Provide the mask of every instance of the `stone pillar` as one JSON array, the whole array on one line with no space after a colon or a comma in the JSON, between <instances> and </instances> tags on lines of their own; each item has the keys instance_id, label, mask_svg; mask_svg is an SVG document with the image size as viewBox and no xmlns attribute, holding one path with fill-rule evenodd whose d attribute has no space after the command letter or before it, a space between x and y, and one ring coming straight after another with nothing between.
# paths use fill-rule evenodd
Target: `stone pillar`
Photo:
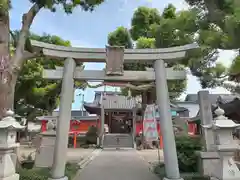
<instances>
[{"instance_id":1,"label":"stone pillar","mask_svg":"<svg viewBox=\"0 0 240 180\"><path fill-rule=\"evenodd\" d=\"M6 113L7 116L2 119L1 118L0 125L0 179L3 180L19 180L19 174L16 173L17 154L14 153L14 151L18 146L19 148L19 143L16 143L16 132L18 129L22 129L25 127L23 126L22 126L16 121L14 117L13 118L14 114L11 110Z\"/></svg>"},{"instance_id":2,"label":"stone pillar","mask_svg":"<svg viewBox=\"0 0 240 180\"><path fill-rule=\"evenodd\" d=\"M105 114L103 102L102 100L101 105L101 121L100 126L101 124L100 135L100 146L103 146L104 130L105 118Z\"/></svg>"},{"instance_id":3,"label":"stone pillar","mask_svg":"<svg viewBox=\"0 0 240 180\"><path fill-rule=\"evenodd\" d=\"M136 120L137 116L136 113L137 109L136 104L134 108L133 107L132 116L132 129L133 143L133 148L136 148Z\"/></svg>"},{"instance_id":4,"label":"stone pillar","mask_svg":"<svg viewBox=\"0 0 240 180\"><path fill-rule=\"evenodd\" d=\"M47 129L48 130L40 134L40 142L39 147L37 147L36 155L35 160L35 167L52 167L53 163L54 150L56 139L56 131L54 130L55 126L52 121L48 121Z\"/></svg>"},{"instance_id":5,"label":"stone pillar","mask_svg":"<svg viewBox=\"0 0 240 180\"><path fill-rule=\"evenodd\" d=\"M154 64L155 75L156 81L156 88L157 102L160 114L161 120L161 125L160 127L163 138L164 150L163 148L164 155L164 159L166 172L166 176L165 180L179 180L181 179L179 171L177 155L176 148L175 139L173 130L173 126L171 112L169 96L168 88L167 83L165 64L163 60L156 60Z\"/></svg>"},{"instance_id":6,"label":"stone pillar","mask_svg":"<svg viewBox=\"0 0 240 180\"><path fill-rule=\"evenodd\" d=\"M215 142L214 138L213 131L212 129L208 128L208 126L213 124L213 120L212 113L211 104L209 100L210 99L208 91L200 91L198 92L198 96L200 111L200 116L202 129L203 135L203 145L205 149L205 151L199 152L200 157L199 164L199 170L202 175L211 176L215 174L214 166L215 168L219 163L219 156L215 148Z\"/></svg>"},{"instance_id":7,"label":"stone pillar","mask_svg":"<svg viewBox=\"0 0 240 180\"><path fill-rule=\"evenodd\" d=\"M207 91L199 91L198 94L199 105L200 109L200 113L201 125L203 126L208 125L213 123L212 111L211 106L211 102L209 101L210 97L209 96L209 92ZM204 139L204 143L205 151L215 151L214 143L214 139L213 132L211 129L204 128L202 132L203 132Z\"/></svg>"},{"instance_id":8,"label":"stone pillar","mask_svg":"<svg viewBox=\"0 0 240 180\"><path fill-rule=\"evenodd\" d=\"M76 65L75 61L73 59L69 58L65 60L64 67L63 81L62 84L60 107L59 117L57 123L56 136L57 134L56 140L54 154L52 171L51 178L48 179L64 180L68 178L65 175L65 167L67 159L68 141L70 123L71 115L71 111L73 99L72 100L73 96L74 90L73 92L74 84L74 73Z\"/></svg>"}]
</instances>

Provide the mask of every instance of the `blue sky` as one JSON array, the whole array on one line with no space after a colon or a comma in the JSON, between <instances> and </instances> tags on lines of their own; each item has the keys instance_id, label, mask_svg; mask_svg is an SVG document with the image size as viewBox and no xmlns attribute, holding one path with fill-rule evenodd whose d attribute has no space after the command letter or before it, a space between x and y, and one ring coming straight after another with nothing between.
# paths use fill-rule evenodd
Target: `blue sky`
<instances>
[{"instance_id":1,"label":"blue sky","mask_svg":"<svg viewBox=\"0 0 240 180\"><path fill-rule=\"evenodd\" d=\"M107 37L108 33L115 30L119 26L130 27L131 18L135 9L140 6L145 6L157 8L161 12L166 5L170 3L174 4L178 10L185 9L188 7L183 0L112 0L106 0L103 4L96 8L95 12L84 12L79 8L75 9L72 15L67 15L59 8L55 14L47 10L42 10L37 16L32 24L31 31L39 34L46 33L59 36L66 40L70 40L73 46L84 47L104 47L107 43ZM12 0L13 8L11 11L11 29L20 29L22 14L28 10L31 5L28 0L19 0ZM72 107L74 109L79 109L81 106L81 96L77 96L77 94L82 93L84 94L84 100L89 102L93 100L95 90L103 90L103 87L96 89L87 89L83 92L78 90L75 93L75 101ZM201 88L196 78L188 74L188 81L187 90L182 97L189 93L197 93ZM235 54L233 51L221 51L219 61L224 62L224 64L229 65ZM87 63L85 65L86 69L102 69L105 64ZM211 93L227 93L226 89L220 88L210 89ZM109 90L114 90L115 88L108 87Z\"/></svg>"}]
</instances>

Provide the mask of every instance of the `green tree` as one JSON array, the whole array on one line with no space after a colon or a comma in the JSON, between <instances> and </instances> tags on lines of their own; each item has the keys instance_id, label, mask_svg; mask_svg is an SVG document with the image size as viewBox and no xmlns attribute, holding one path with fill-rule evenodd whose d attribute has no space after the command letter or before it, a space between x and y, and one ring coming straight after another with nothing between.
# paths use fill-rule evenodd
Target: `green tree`
<instances>
[{"instance_id":1,"label":"green tree","mask_svg":"<svg viewBox=\"0 0 240 180\"><path fill-rule=\"evenodd\" d=\"M14 107L16 114L26 118L26 126L30 120L34 120L36 116L39 116L50 113L59 105L59 101L61 89L61 81L54 81L43 79L42 76L43 69L54 69L58 66L63 66L63 62L54 60L50 58L39 57L30 60L26 60L23 65L23 67L18 77L15 89ZM70 41L66 41L57 36L53 36L45 34L43 36L39 36L35 34L31 34L30 38L35 40L53 44L64 46L71 46ZM83 82L76 82L76 88L82 88ZM13 33L17 36L18 32L16 31Z\"/></svg>"},{"instance_id":2,"label":"green tree","mask_svg":"<svg viewBox=\"0 0 240 180\"><path fill-rule=\"evenodd\" d=\"M240 36L240 2L237 0L208 0L210 1L202 0L186 0L187 3L198 12L196 21L201 22L199 28L199 34L201 42L209 46L215 51L218 49L229 50L239 50L240 46L239 40ZM223 83L229 75L233 68L235 72L240 70L234 60L232 65L229 70L225 68L221 65L215 63L211 68L204 71L198 75L202 83L206 87L213 87L224 84ZM211 72L209 76L209 71ZM236 65L236 68L233 67ZM238 59L239 57L235 58Z\"/></svg>"},{"instance_id":3,"label":"green tree","mask_svg":"<svg viewBox=\"0 0 240 180\"><path fill-rule=\"evenodd\" d=\"M34 52L31 46L29 38L29 30L33 21L36 16L42 9L46 8L54 12L57 5L62 5L66 13L71 13L74 7L80 6L84 11L91 11L105 0L41 0L28 0L32 3L32 7L22 16L22 26L19 33L18 38L13 37L16 45L16 48L12 55L10 53L10 35L9 22L10 20L9 15L9 11L12 5L13 6L10 0L2 0L0 3L0 48L1 68L0 77L1 75L0 88L0 118L5 115L6 110L12 108L14 100L14 91L18 76L23 66L24 61L41 55L40 52Z\"/></svg>"},{"instance_id":4,"label":"green tree","mask_svg":"<svg viewBox=\"0 0 240 180\"><path fill-rule=\"evenodd\" d=\"M174 46L181 45L192 42L192 39L186 38L188 37L182 35L180 32L176 33L174 32L176 25L176 17L178 16L176 12L176 8L171 4L164 9L162 14L159 13L157 9L144 7L139 7L134 13L130 30L131 37L127 35L129 34L128 31L124 31L125 35L122 35L122 31L119 31L124 27L118 27L115 31L110 33L108 37L108 43L111 45L121 45L126 47L124 48L129 48L126 45L131 39L136 41L136 48L165 48ZM174 92L173 98L177 98L186 88L186 81L180 80L173 81L168 82L169 87L169 91L173 94ZM146 67L152 67L152 65L146 64L142 64L134 63L132 64L123 65L125 70L137 70L142 71L146 70ZM168 66L174 66L175 69L183 69L183 66L173 64ZM126 94L128 90L126 89L122 89L123 94ZM137 94L141 92L139 92L133 91L132 94ZM181 38L179 41L179 36ZM128 37L128 39L124 38Z\"/></svg>"}]
</instances>

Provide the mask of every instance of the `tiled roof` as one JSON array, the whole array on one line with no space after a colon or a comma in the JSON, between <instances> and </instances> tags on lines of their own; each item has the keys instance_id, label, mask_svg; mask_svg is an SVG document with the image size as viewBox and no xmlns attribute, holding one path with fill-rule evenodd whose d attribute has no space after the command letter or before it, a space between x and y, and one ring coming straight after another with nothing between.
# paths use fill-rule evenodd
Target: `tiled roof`
<instances>
[{"instance_id":1,"label":"tiled roof","mask_svg":"<svg viewBox=\"0 0 240 180\"><path fill-rule=\"evenodd\" d=\"M223 104L231 102L236 99L240 99L240 97L236 95L220 95L217 100L219 102L223 103Z\"/></svg>"},{"instance_id":2,"label":"tiled roof","mask_svg":"<svg viewBox=\"0 0 240 180\"><path fill-rule=\"evenodd\" d=\"M103 98L103 102L102 102L105 109L122 109L126 110L127 109L131 110L135 106L135 102L134 98L129 98L125 96L106 96Z\"/></svg>"},{"instance_id":3,"label":"tiled roof","mask_svg":"<svg viewBox=\"0 0 240 180\"><path fill-rule=\"evenodd\" d=\"M73 117L88 116L89 116L88 112L87 111L83 111L83 112L80 110L72 110L71 113L72 118ZM58 111L53 111L52 115L54 116L58 116L59 115L59 111L57 110Z\"/></svg>"}]
</instances>

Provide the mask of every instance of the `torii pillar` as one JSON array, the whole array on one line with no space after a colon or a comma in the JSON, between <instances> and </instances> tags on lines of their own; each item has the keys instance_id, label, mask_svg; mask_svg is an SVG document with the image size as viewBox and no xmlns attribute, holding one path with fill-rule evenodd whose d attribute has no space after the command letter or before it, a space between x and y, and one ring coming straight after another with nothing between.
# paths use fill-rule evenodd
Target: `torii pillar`
<instances>
[{"instance_id":1,"label":"torii pillar","mask_svg":"<svg viewBox=\"0 0 240 180\"><path fill-rule=\"evenodd\" d=\"M165 62L164 61L160 59L155 61L154 64L156 88L157 102L161 118L161 122L160 120L161 125L160 127L163 140L164 148L163 146L164 160L165 167L167 177L164 178L164 180L178 180L182 179L180 176L178 162L176 149L175 138L173 128L172 118L170 104L168 88L167 83L167 77L166 73Z\"/></svg>"},{"instance_id":2,"label":"torii pillar","mask_svg":"<svg viewBox=\"0 0 240 180\"><path fill-rule=\"evenodd\" d=\"M65 174L65 167L67 160L68 140L69 126L70 128L71 111L74 94L74 74L76 65L75 60L71 58L67 58L65 61L64 66L64 72L62 86L61 92L60 111L59 118L57 122L56 137L55 147L54 152L53 165L52 169L51 178L48 179L50 180L68 180L68 178Z\"/></svg>"}]
</instances>

